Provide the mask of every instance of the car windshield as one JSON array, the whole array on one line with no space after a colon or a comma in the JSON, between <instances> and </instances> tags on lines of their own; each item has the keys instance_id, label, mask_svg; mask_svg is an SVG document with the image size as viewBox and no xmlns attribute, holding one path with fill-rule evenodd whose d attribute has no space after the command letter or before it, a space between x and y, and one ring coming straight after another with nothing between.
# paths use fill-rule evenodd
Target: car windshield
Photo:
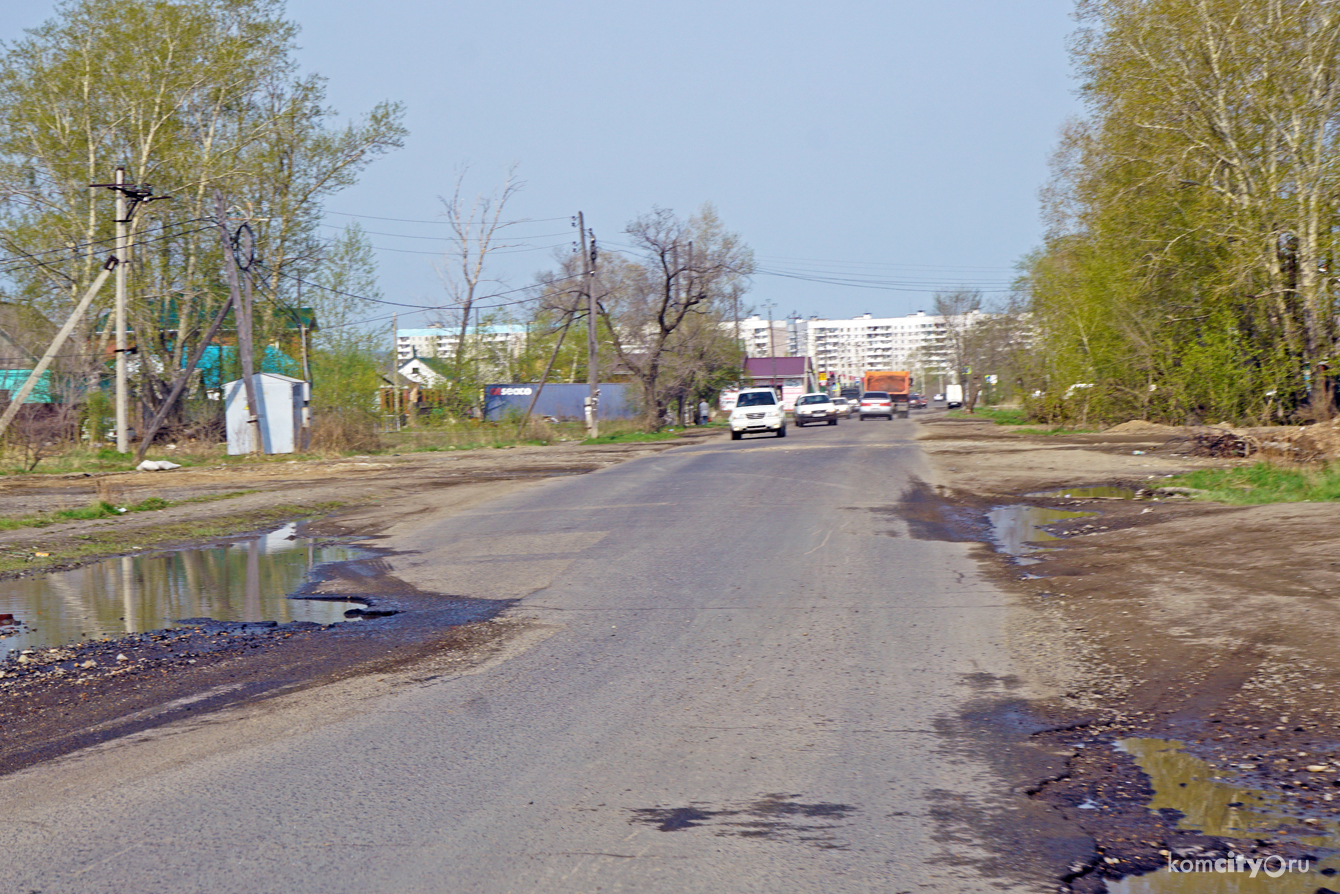
<instances>
[{"instance_id":1,"label":"car windshield","mask_svg":"<svg viewBox=\"0 0 1340 894\"><path fill-rule=\"evenodd\" d=\"M769 391L764 392L747 392L739 395L736 405L741 407L754 406L776 405L776 400L774 394Z\"/></svg>"},{"instance_id":2,"label":"car windshield","mask_svg":"<svg viewBox=\"0 0 1340 894\"><path fill-rule=\"evenodd\" d=\"M805 395L798 399L797 403L803 405L821 403L827 403L831 401L826 395L816 394L811 395Z\"/></svg>"},{"instance_id":3,"label":"car windshield","mask_svg":"<svg viewBox=\"0 0 1340 894\"><path fill-rule=\"evenodd\" d=\"M885 392L875 392L867 392L862 396L862 400L889 400L889 395Z\"/></svg>"}]
</instances>

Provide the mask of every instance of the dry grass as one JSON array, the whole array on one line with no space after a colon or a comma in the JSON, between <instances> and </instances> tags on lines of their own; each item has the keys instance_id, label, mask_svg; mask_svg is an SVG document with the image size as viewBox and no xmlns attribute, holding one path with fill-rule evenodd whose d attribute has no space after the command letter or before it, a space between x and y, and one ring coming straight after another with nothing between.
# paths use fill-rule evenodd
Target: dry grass
<instances>
[{"instance_id":1,"label":"dry grass","mask_svg":"<svg viewBox=\"0 0 1340 894\"><path fill-rule=\"evenodd\" d=\"M381 438L375 431L376 419L372 414L345 409L319 411L313 416L312 427L311 451L324 454L371 453L381 450L383 446Z\"/></svg>"}]
</instances>

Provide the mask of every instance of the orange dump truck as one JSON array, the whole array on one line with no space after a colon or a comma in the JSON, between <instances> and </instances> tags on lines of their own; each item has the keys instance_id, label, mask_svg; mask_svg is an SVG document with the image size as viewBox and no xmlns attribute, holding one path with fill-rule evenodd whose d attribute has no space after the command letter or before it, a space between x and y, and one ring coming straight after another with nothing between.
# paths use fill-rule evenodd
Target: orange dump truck
<instances>
[{"instance_id":1,"label":"orange dump truck","mask_svg":"<svg viewBox=\"0 0 1340 894\"><path fill-rule=\"evenodd\" d=\"M911 373L906 371L866 371L863 380L863 391L884 391L890 395L895 414L902 418L908 418L909 414L912 379Z\"/></svg>"}]
</instances>

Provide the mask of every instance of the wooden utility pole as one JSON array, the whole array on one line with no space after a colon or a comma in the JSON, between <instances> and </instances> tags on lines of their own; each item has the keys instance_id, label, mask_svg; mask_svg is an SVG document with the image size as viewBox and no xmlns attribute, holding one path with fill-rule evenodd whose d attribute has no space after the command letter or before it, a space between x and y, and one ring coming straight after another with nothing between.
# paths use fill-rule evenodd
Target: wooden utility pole
<instances>
[{"instance_id":1,"label":"wooden utility pole","mask_svg":"<svg viewBox=\"0 0 1340 894\"><path fill-rule=\"evenodd\" d=\"M594 263L596 251L593 238L589 251L583 213L578 211L578 227L581 233L581 247L583 267L583 286L587 299L588 323L588 377L587 418L588 438L598 437L599 379L597 325L597 304L594 292Z\"/></svg>"},{"instance_id":2,"label":"wooden utility pole","mask_svg":"<svg viewBox=\"0 0 1340 894\"><path fill-rule=\"evenodd\" d=\"M539 382L517 429L517 437L520 438L551 372L560 352L563 342L574 317L573 313L569 312L565 317L565 322L557 340L555 347L540 378Z\"/></svg>"},{"instance_id":3,"label":"wooden utility pole","mask_svg":"<svg viewBox=\"0 0 1340 894\"><path fill-rule=\"evenodd\" d=\"M142 438L135 457L137 463L143 460L157 431L183 391L193 372L216 335L230 309L234 310L235 321L238 315L231 297L219 311L189 359L185 369L181 371L174 382L169 394L160 406L142 434Z\"/></svg>"},{"instance_id":4,"label":"wooden utility pole","mask_svg":"<svg viewBox=\"0 0 1340 894\"><path fill-rule=\"evenodd\" d=\"M398 372L398 313L392 313L392 343L390 357L390 365L388 378L391 388L390 399L388 409L395 418L395 427L398 432L400 428L400 416L398 406L399 395Z\"/></svg>"},{"instance_id":5,"label":"wooden utility pole","mask_svg":"<svg viewBox=\"0 0 1340 894\"><path fill-rule=\"evenodd\" d=\"M53 360L95 297L114 269L120 266L118 258L112 256L104 265L103 270L99 273L53 341L21 387L13 396L8 407L0 418L0 437L5 432L24 402Z\"/></svg>"},{"instance_id":6,"label":"wooden utility pole","mask_svg":"<svg viewBox=\"0 0 1340 894\"><path fill-rule=\"evenodd\" d=\"M252 348L251 315L250 300L244 300L244 294L239 284L236 259L232 239L227 226L227 209L221 192L215 191L217 221L224 255L225 267L237 324L237 339L247 406L248 420L253 441L253 452L260 453L264 451L260 420L262 408L258 404L254 379L254 360ZM246 298L250 298L249 261Z\"/></svg>"}]
</instances>

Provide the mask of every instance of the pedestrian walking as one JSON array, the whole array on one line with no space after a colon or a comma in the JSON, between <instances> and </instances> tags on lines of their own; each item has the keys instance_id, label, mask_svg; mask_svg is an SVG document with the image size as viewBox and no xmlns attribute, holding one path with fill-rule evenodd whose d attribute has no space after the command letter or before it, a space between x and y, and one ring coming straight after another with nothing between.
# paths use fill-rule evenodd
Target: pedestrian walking
<instances>
[{"instance_id":1,"label":"pedestrian walking","mask_svg":"<svg viewBox=\"0 0 1340 894\"><path fill-rule=\"evenodd\" d=\"M705 399L700 402L698 407L699 421L699 425L706 425L710 417L710 405Z\"/></svg>"}]
</instances>

